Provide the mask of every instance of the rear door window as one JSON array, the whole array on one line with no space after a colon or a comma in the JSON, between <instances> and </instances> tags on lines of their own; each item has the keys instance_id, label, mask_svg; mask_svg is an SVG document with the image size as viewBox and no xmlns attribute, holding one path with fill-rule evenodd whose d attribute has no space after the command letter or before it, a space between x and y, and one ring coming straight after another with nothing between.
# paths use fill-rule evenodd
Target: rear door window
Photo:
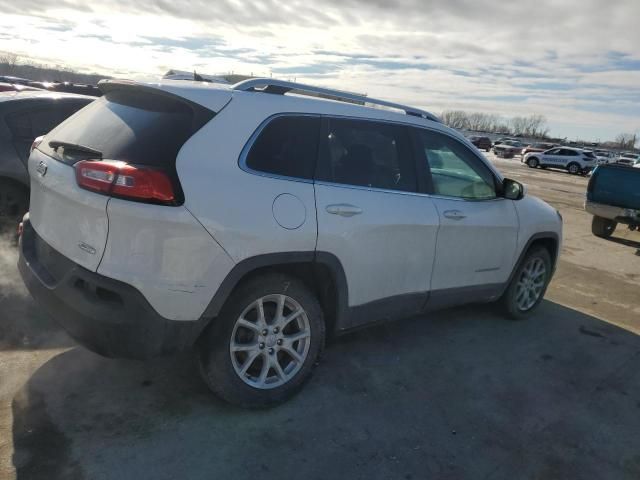
<instances>
[{"instance_id":1,"label":"rear door window","mask_svg":"<svg viewBox=\"0 0 640 480\"><path fill-rule=\"evenodd\" d=\"M388 123L364 120L330 118L327 122L327 130L321 143L320 154L320 162L317 179L334 183L408 192L416 192L417 188L415 164L406 127Z\"/></svg>"},{"instance_id":2,"label":"rear door window","mask_svg":"<svg viewBox=\"0 0 640 480\"><path fill-rule=\"evenodd\" d=\"M289 177L305 179L313 179L318 149L318 142L321 118L309 116L281 116L273 119L263 128L247 154L246 165L250 169L261 172Z\"/></svg>"}]
</instances>

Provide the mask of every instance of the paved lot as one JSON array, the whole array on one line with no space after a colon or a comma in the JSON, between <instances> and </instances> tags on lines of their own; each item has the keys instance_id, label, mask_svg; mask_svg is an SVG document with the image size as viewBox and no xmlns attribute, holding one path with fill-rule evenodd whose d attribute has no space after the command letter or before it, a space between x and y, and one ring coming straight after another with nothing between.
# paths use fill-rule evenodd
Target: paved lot
<instances>
[{"instance_id":1,"label":"paved lot","mask_svg":"<svg viewBox=\"0 0 640 480\"><path fill-rule=\"evenodd\" d=\"M145 362L107 360L79 348L34 306L16 279L14 252L4 247L0 256L0 478L41 479L305 478L392 479L640 479L640 299L639 233L620 231L611 242L595 238L590 234L590 218L581 210L586 180L560 172L530 170L515 160L494 160L504 173L529 185L529 190L559 208L565 219L565 245L557 274L539 313L527 322L506 322L488 306L460 308L372 328L340 338L331 345L309 386L288 404L266 411L242 411L218 402L199 380L193 359L189 354Z\"/></svg>"}]
</instances>

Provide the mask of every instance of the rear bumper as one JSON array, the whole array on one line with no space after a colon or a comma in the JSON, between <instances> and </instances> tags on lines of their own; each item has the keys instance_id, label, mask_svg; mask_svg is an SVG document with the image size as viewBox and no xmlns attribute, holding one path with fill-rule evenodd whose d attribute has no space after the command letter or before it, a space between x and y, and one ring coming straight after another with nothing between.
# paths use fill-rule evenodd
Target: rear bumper
<instances>
[{"instance_id":1,"label":"rear bumper","mask_svg":"<svg viewBox=\"0 0 640 480\"><path fill-rule=\"evenodd\" d=\"M587 200L585 203L585 210L592 215L608 219L613 220L619 223L631 225L640 225L640 210L627 209L620 207L602 204Z\"/></svg>"},{"instance_id":2,"label":"rear bumper","mask_svg":"<svg viewBox=\"0 0 640 480\"><path fill-rule=\"evenodd\" d=\"M87 270L56 251L40 238L28 221L26 221L20 243L19 270L25 284L32 295L75 340L98 354L109 357L142 359L175 352L188 348L193 344L205 325L205 319L190 321L173 321L160 316L151 306L140 292L132 286Z\"/></svg>"}]
</instances>

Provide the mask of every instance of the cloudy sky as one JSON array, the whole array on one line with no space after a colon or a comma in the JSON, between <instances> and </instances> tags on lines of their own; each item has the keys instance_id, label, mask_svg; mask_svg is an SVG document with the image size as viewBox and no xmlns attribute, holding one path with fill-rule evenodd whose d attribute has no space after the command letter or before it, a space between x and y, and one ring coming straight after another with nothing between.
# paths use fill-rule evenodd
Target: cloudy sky
<instances>
[{"instance_id":1,"label":"cloudy sky","mask_svg":"<svg viewBox=\"0 0 640 480\"><path fill-rule=\"evenodd\" d=\"M415 105L437 113L447 108L502 114L506 117L533 113L546 115L553 135L604 140L622 132L640 132L640 0L539 0L535 1L431 0L267 0L251 2L232 0L0 0L0 51L10 51L51 64L64 64L80 70L150 80L172 68L215 74L230 72L278 77L350 90Z\"/></svg>"}]
</instances>

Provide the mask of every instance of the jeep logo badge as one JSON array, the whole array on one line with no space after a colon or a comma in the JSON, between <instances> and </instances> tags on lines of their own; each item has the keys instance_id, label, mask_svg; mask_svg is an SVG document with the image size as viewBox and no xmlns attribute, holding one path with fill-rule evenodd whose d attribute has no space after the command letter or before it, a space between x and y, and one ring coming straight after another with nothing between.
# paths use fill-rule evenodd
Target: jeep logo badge
<instances>
[{"instance_id":1,"label":"jeep logo badge","mask_svg":"<svg viewBox=\"0 0 640 480\"><path fill-rule=\"evenodd\" d=\"M47 164L43 161L41 160L38 164L36 170L42 177L44 177L47 171Z\"/></svg>"}]
</instances>

